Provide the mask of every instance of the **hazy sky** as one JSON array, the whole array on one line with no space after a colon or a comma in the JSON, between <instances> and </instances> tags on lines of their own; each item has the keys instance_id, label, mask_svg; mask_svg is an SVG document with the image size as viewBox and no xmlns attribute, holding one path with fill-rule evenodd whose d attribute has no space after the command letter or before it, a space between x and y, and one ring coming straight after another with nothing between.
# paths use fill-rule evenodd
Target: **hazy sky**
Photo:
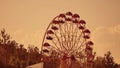
<instances>
[{"instance_id":1,"label":"hazy sky","mask_svg":"<svg viewBox=\"0 0 120 68\"><path fill-rule=\"evenodd\" d=\"M102 56L103 56L103 54L110 50L112 53L112 54L116 61L120 63L120 52L119 54L120 48L120 0L0 0L0 30L3 28L5 28L8 34L9 33L11 36L13 40L14 38L17 42L25 44L27 48L28 43L29 44L33 44L39 47L40 49L42 38L43 40L43 36L48 25L54 17L60 13L64 13L70 11L74 13L78 13L81 17L81 19L83 19L87 22L87 26L91 31L92 32L91 37L95 45L94 44L94 49L97 53L97 55Z\"/></svg>"}]
</instances>

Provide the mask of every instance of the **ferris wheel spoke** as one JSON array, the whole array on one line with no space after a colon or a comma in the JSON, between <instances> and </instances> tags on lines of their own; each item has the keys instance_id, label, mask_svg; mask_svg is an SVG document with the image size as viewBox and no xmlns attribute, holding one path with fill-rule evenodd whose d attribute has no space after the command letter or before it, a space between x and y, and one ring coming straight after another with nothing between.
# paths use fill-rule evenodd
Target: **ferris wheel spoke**
<instances>
[{"instance_id":1,"label":"ferris wheel spoke","mask_svg":"<svg viewBox=\"0 0 120 68\"><path fill-rule=\"evenodd\" d=\"M60 30L61 42L63 48L67 51L67 49L64 45L64 43L66 43L66 37L64 34L66 33L63 33L62 26L60 25L59 24ZM64 30L65 30L65 29L64 28ZM63 38L64 38L64 39L63 40ZM64 41L65 41L65 42L64 42Z\"/></svg>"},{"instance_id":2,"label":"ferris wheel spoke","mask_svg":"<svg viewBox=\"0 0 120 68\"><path fill-rule=\"evenodd\" d=\"M76 47L80 45L78 45L81 41L82 40L83 42L82 37L82 33L83 35L82 31L81 33L78 37L78 39L77 37L74 45L76 45Z\"/></svg>"},{"instance_id":3,"label":"ferris wheel spoke","mask_svg":"<svg viewBox=\"0 0 120 68\"><path fill-rule=\"evenodd\" d=\"M62 43L56 33L55 32L55 36L57 39L61 49L62 49L62 44L60 43Z\"/></svg>"},{"instance_id":4,"label":"ferris wheel spoke","mask_svg":"<svg viewBox=\"0 0 120 68\"><path fill-rule=\"evenodd\" d=\"M70 38L70 29L68 28L69 26L67 22L66 24L66 32L65 30L66 34L66 39L65 37L66 41L68 50L70 49L70 43L71 45Z\"/></svg>"},{"instance_id":5,"label":"ferris wheel spoke","mask_svg":"<svg viewBox=\"0 0 120 68\"><path fill-rule=\"evenodd\" d=\"M52 41L55 46L56 49L57 47L57 50L62 51L60 49L54 41L52 39Z\"/></svg>"},{"instance_id":6,"label":"ferris wheel spoke","mask_svg":"<svg viewBox=\"0 0 120 68\"><path fill-rule=\"evenodd\" d=\"M74 53L74 52L79 50L85 43L84 42L86 41L83 41L80 45L79 47L74 49L73 52L70 53Z\"/></svg>"},{"instance_id":7,"label":"ferris wheel spoke","mask_svg":"<svg viewBox=\"0 0 120 68\"><path fill-rule=\"evenodd\" d=\"M63 53L63 51L57 49L56 47L52 46L51 47L53 48L50 48L53 52L54 50L58 52Z\"/></svg>"},{"instance_id":8,"label":"ferris wheel spoke","mask_svg":"<svg viewBox=\"0 0 120 68\"><path fill-rule=\"evenodd\" d=\"M70 29L70 34L69 32L70 36L70 46L71 48L73 41L72 39L73 35L72 37L73 32L72 27L73 29L73 26L71 22L69 27Z\"/></svg>"},{"instance_id":9,"label":"ferris wheel spoke","mask_svg":"<svg viewBox=\"0 0 120 68\"><path fill-rule=\"evenodd\" d=\"M71 45L70 48L71 46L70 50L71 50L74 44L74 27L72 23L71 25L71 39L70 43L71 41Z\"/></svg>"},{"instance_id":10,"label":"ferris wheel spoke","mask_svg":"<svg viewBox=\"0 0 120 68\"><path fill-rule=\"evenodd\" d=\"M75 45L77 40L76 37L77 39L77 30L78 32L77 27L74 32L73 39L73 45Z\"/></svg>"},{"instance_id":11,"label":"ferris wheel spoke","mask_svg":"<svg viewBox=\"0 0 120 68\"><path fill-rule=\"evenodd\" d=\"M70 49L71 51L73 47L76 47L76 42L78 41L77 36L77 31L78 33L77 27L76 29L73 33L75 32L75 35L74 33L72 39L73 39L72 43L73 42L72 46L73 45Z\"/></svg>"},{"instance_id":12,"label":"ferris wheel spoke","mask_svg":"<svg viewBox=\"0 0 120 68\"><path fill-rule=\"evenodd\" d=\"M82 50L80 49L87 44L83 43L78 47L77 47L76 51L78 50ZM82 51L84 50L83 48Z\"/></svg>"}]
</instances>

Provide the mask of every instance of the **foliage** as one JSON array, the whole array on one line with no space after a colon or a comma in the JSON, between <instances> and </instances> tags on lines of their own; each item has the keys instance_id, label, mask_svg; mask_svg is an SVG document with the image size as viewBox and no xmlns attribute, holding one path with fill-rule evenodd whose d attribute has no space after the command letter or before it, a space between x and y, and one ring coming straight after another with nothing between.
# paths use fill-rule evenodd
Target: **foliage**
<instances>
[{"instance_id":1,"label":"foliage","mask_svg":"<svg viewBox=\"0 0 120 68\"><path fill-rule=\"evenodd\" d=\"M115 63L114 59L111 55L111 52L109 50L105 55L104 53L104 57L96 57L96 59L95 59L93 67L96 68L118 68L118 64L116 63Z\"/></svg>"},{"instance_id":2,"label":"foliage","mask_svg":"<svg viewBox=\"0 0 120 68\"><path fill-rule=\"evenodd\" d=\"M24 68L29 65L36 64L34 63L39 63L40 61L40 57L41 55L38 48L32 45L33 46L30 46L26 49L23 44L18 44L15 40L11 40L10 34L9 36L5 31L5 29L3 29L2 31L1 29L0 36L0 67L5 68Z\"/></svg>"}]
</instances>

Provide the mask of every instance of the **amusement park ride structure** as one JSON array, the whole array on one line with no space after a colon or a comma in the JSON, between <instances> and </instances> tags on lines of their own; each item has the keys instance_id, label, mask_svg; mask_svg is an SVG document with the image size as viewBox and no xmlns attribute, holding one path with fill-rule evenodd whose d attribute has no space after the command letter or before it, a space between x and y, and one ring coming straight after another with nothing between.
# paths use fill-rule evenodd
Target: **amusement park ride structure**
<instances>
[{"instance_id":1,"label":"amusement park ride structure","mask_svg":"<svg viewBox=\"0 0 120 68\"><path fill-rule=\"evenodd\" d=\"M85 68L91 68L91 66L93 62L95 56L95 52L94 54L93 51L92 45L94 45L94 44L90 39L90 33L91 33L89 29L85 27L86 23L84 20L81 20L79 15L78 14L74 14L70 12L68 12L60 14L53 19L47 28L43 39L41 48L43 57L43 59L41 60L46 61L44 57L55 56L51 58L54 59L57 57L60 61L60 66L58 67L63 68L73 68L71 67L73 63L79 63L80 67Z\"/></svg>"}]
</instances>

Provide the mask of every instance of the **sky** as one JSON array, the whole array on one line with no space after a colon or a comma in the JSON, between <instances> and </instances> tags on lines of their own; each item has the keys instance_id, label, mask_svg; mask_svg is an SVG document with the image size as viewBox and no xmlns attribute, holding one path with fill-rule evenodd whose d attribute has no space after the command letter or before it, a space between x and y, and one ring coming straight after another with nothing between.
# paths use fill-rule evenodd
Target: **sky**
<instances>
[{"instance_id":1,"label":"sky","mask_svg":"<svg viewBox=\"0 0 120 68\"><path fill-rule=\"evenodd\" d=\"M119 54L120 48L120 0L0 0L0 30L2 30L2 28L5 28L7 33L11 35L12 39L13 39L20 43L25 44L25 46L26 48L29 44L38 46L40 48L46 28L54 17L61 13L64 13L70 11L73 13L76 13L80 15L81 19L84 19L87 23L87 28L91 30L91 39L94 43L94 51L96 51L98 56L103 56L107 51L111 51L112 55L117 63L120 63L120 52Z\"/></svg>"}]
</instances>

